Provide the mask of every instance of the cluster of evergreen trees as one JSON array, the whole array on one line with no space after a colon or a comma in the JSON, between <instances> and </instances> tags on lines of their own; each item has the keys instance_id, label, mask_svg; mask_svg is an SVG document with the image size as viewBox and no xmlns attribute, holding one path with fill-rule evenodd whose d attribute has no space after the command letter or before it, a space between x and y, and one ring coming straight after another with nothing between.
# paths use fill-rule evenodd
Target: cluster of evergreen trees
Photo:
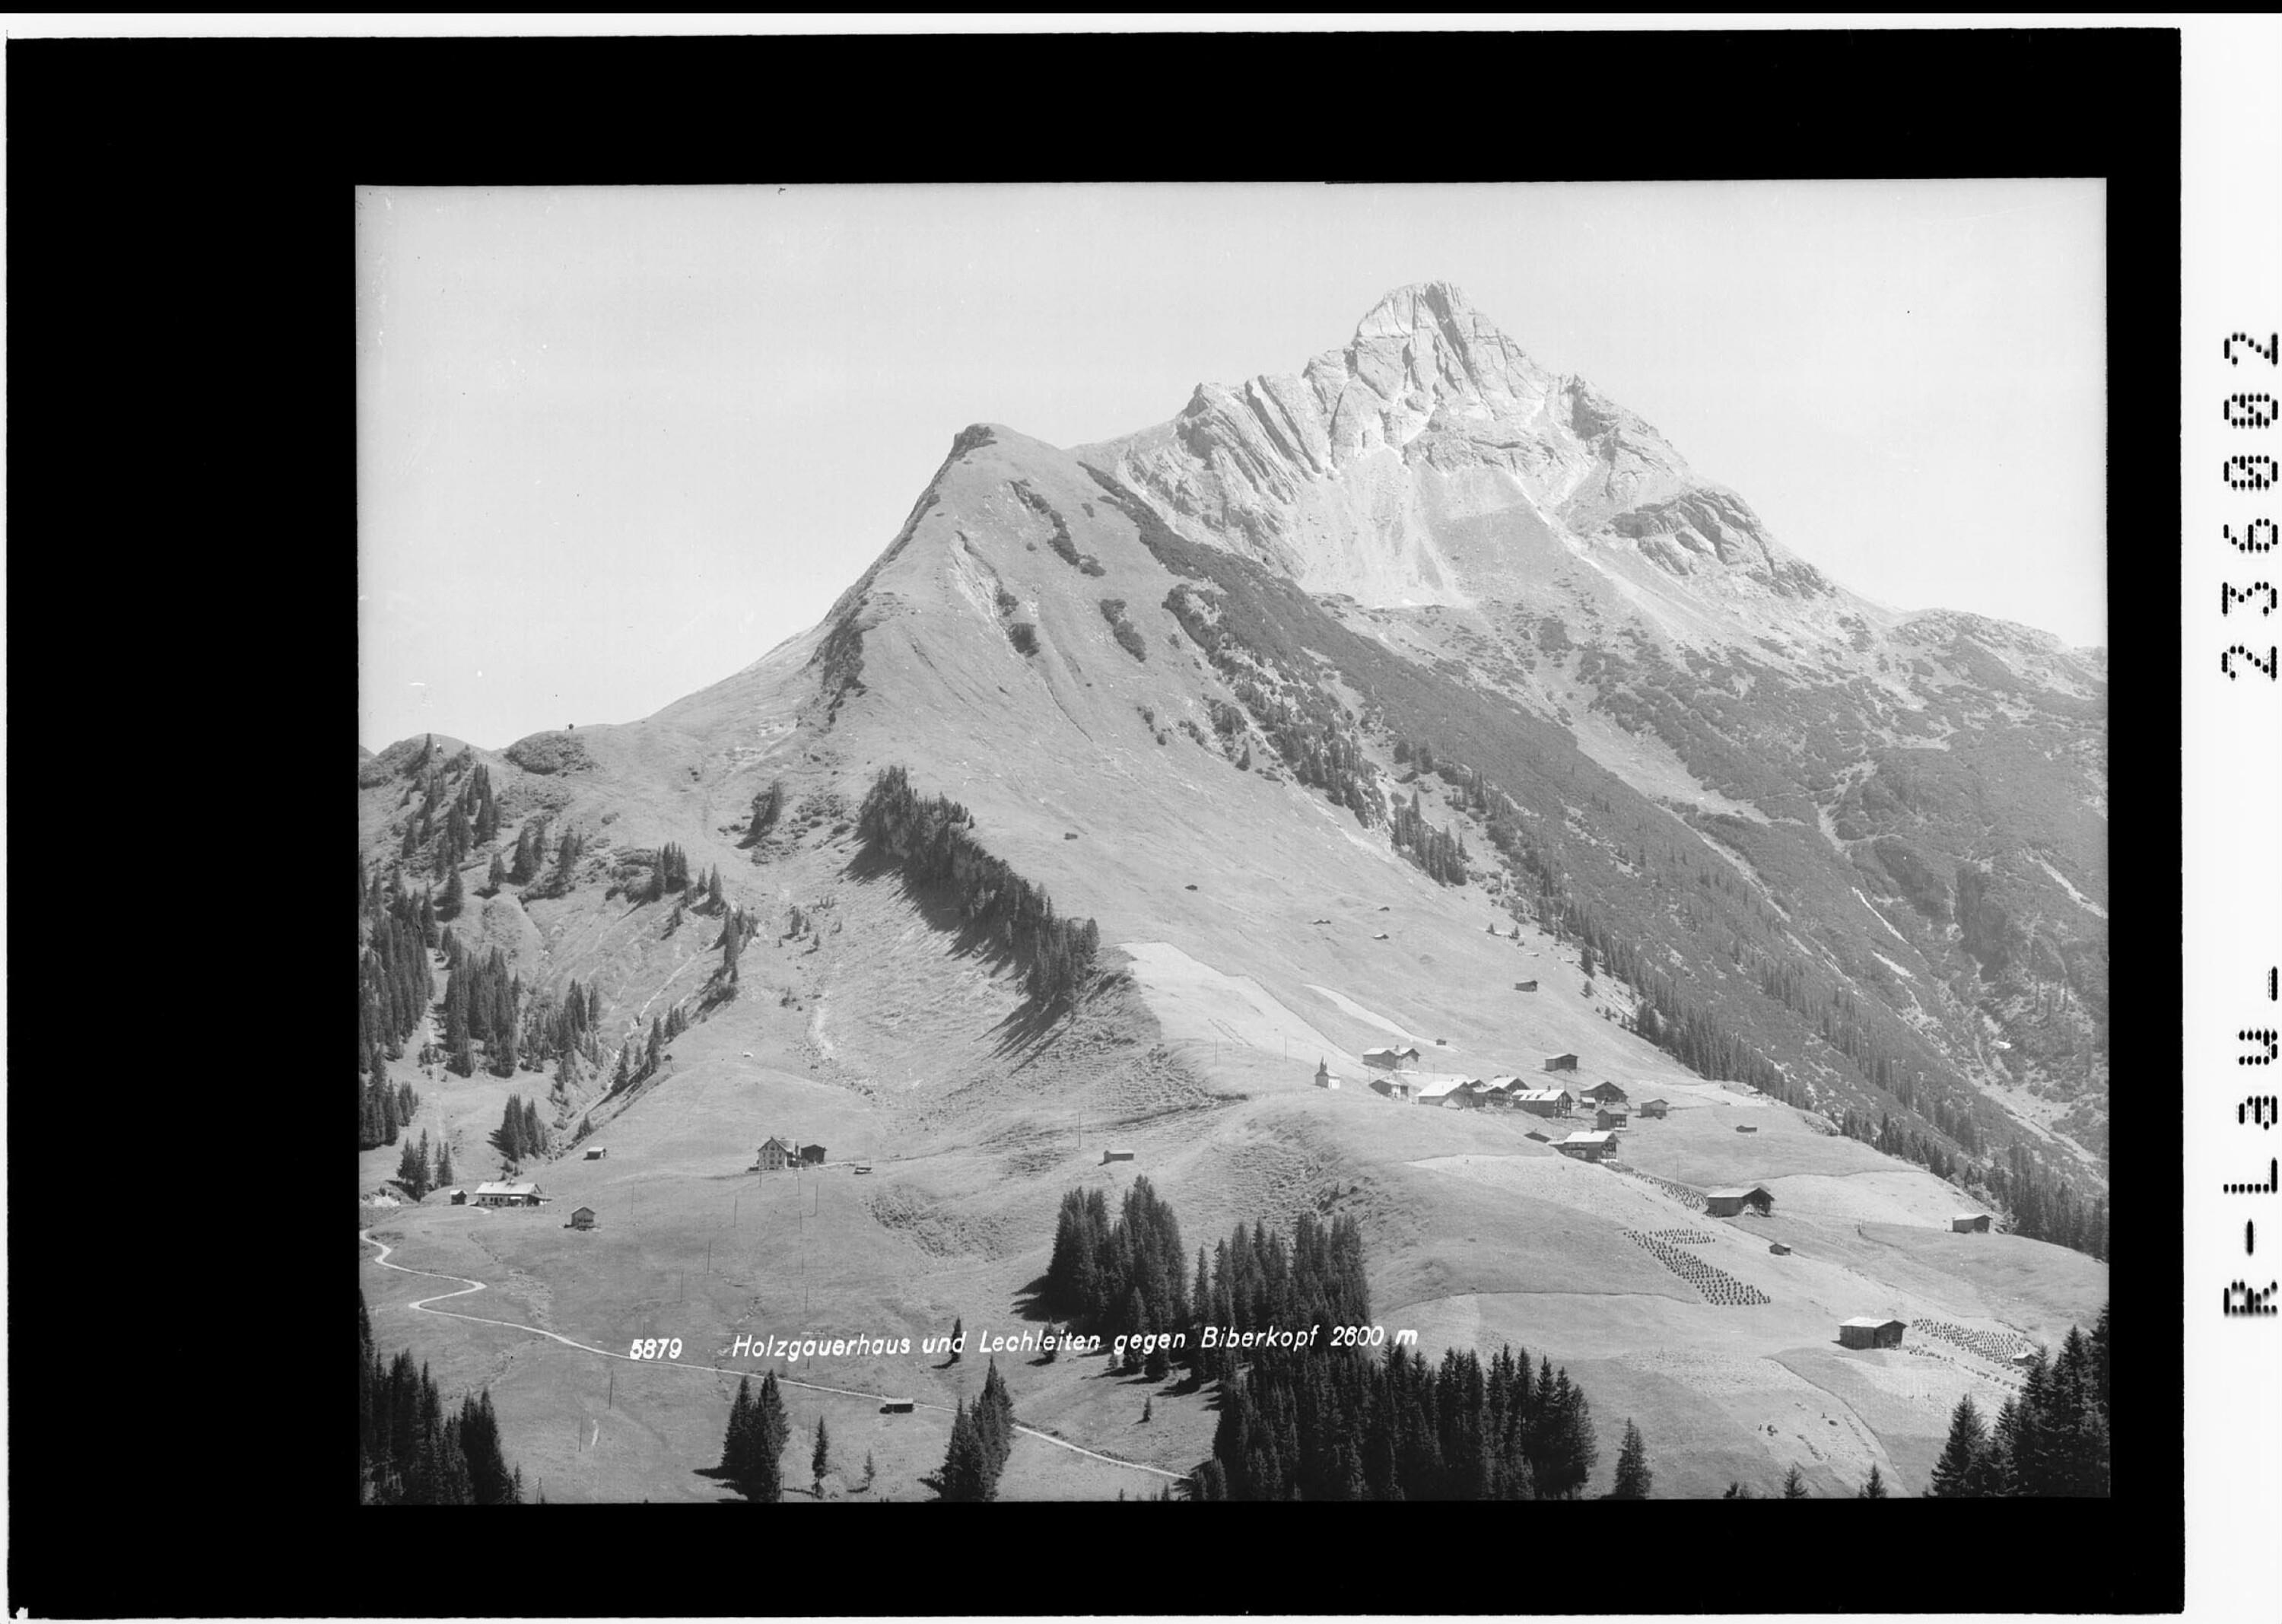
<instances>
[{"instance_id":1,"label":"cluster of evergreen trees","mask_svg":"<svg viewBox=\"0 0 2282 1624\"><path fill-rule=\"evenodd\" d=\"M2022 1395L2007 1398L1992 1424L1983 1422L1969 1395L1959 1400L1945 1447L1933 1471L1930 1492L1936 1497L2087 1497L2110 1495L2109 1314L2105 1304L2092 1334L2072 1326L2057 1357L2048 1363L2040 1350L2029 1369Z\"/></svg>"},{"instance_id":2,"label":"cluster of evergreen trees","mask_svg":"<svg viewBox=\"0 0 2282 1624\"><path fill-rule=\"evenodd\" d=\"M778 1503L781 1498L783 1481L781 1455L790 1438L789 1423L773 1371L765 1374L757 1393L749 1377L741 1378L724 1441L720 1469L739 1491L756 1503Z\"/></svg>"},{"instance_id":3,"label":"cluster of evergreen trees","mask_svg":"<svg viewBox=\"0 0 2282 1624\"><path fill-rule=\"evenodd\" d=\"M376 1068L361 1090L361 1125L359 1147L361 1151L396 1142L400 1129L408 1123L417 1110L417 1097L409 1083L390 1084L384 1069Z\"/></svg>"},{"instance_id":4,"label":"cluster of evergreen trees","mask_svg":"<svg viewBox=\"0 0 2282 1624\"><path fill-rule=\"evenodd\" d=\"M1202 1348L1203 1327L1234 1328L1239 1333L1322 1325L1316 1342L1328 1345L1333 1325L1362 1325L1370 1321L1370 1302L1360 1230L1352 1218L1338 1216L1327 1225L1305 1211L1297 1218L1290 1240L1264 1223L1236 1225L1230 1238L1215 1245L1209 1262L1200 1246L1191 1294L1195 1331L1184 1356L1200 1379L1225 1379L1236 1374L1239 1355L1225 1348ZM1295 1350L1248 1349L1240 1357L1259 1364L1272 1364L1306 1356Z\"/></svg>"},{"instance_id":5,"label":"cluster of evergreen trees","mask_svg":"<svg viewBox=\"0 0 2282 1624\"><path fill-rule=\"evenodd\" d=\"M510 1093L505 1107L501 1126L492 1134L493 1143L508 1161L514 1162L545 1154L548 1147L548 1137L538 1114L537 1101Z\"/></svg>"},{"instance_id":6,"label":"cluster of evergreen trees","mask_svg":"<svg viewBox=\"0 0 2282 1624\"><path fill-rule=\"evenodd\" d=\"M1212 1459L1191 1476L1191 1498L1205 1500L1552 1499L1578 1497L1589 1480L1598 1457L1588 1402L1582 1389L1541 1358L1533 1375L1525 1354L1506 1346L1485 1365L1474 1351L1448 1350L1437 1371L1413 1350L1389 1347L1382 1362L1351 1348L1314 1352L1283 1363L1255 1361L1239 1380L1227 1384Z\"/></svg>"},{"instance_id":7,"label":"cluster of evergreen trees","mask_svg":"<svg viewBox=\"0 0 2282 1624\"><path fill-rule=\"evenodd\" d=\"M440 1144L431 1162L428 1132L423 1130L416 1144L407 1136L396 1178L415 1201L421 1200L431 1190L454 1182L456 1176L448 1141Z\"/></svg>"},{"instance_id":8,"label":"cluster of evergreen trees","mask_svg":"<svg viewBox=\"0 0 2282 1624\"><path fill-rule=\"evenodd\" d=\"M510 1470L503 1456L498 1426L488 1392L465 1397L456 1415L446 1415L436 1384L424 1365L415 1370L408 1348L384 1364L374 1343L369 1317L360 1289L361 1382L360 1387L360 1504L512 1504L523 1502L520 1469Z\"/></svg>"},{"instance_id":9,"label":"cluster of evergreen trees","mask_svg":"<svg viewBox=\"0 0 2282 1624\"><path fill-rule=\"evenodd\" d=\"M966 808L940 796L924 799L912 788L904 767L882 768L864 802L858 819L860 835L873 849L896 859L914 885L951 887L966 921L1021 966L1027 994L1043 1006L1083 989L1093 976L1099 937L1095 921L1057 918L1048 894L982 849L968 831L974 820Z\"/></svg>"},{"instance_id":10,"label":"cluster of evergreen trees","mask_svg":"<svg viewBox=\"0 0 2282 1624\"><path fill-rule=\"evenodd\" d=\"M1015 1422L1011 1398L992 1357L980 1395L971 1410L961 1399L956 1410L948 1449L939 1480L939 1493L944 1501L984 1502L995 1499L998 1482L1012 1448Z\"/></svg>"},{"instance_id":11,"label":"cluster of evergreen trees","mask_svg":"<svg viewBox=\"0 0 2282 1624\"><path fill-rule=\"evenodd\" d=\"M1448 828L1435 829L1424 819L1418 792L1415 789L1407 804L1397 798L1392 812L1391 836L1393 845L1440 885L1463 886L1467 882L1467 853L1462 835Z\"/></svg>"},{"instance_id":12,"label":"cluster of evergreen trees","mask_svg":"<svg viewBox=\"0 0 2282 1624\"><path fill-rule=\"evenodd\" d=\"M501 1076L512 1076L516 1069L522 997L521 979L510 972L502 950L496 946L480 961L453 936L445 945L449 965L444 998L444 1045L448 1068L462 1076L472 1076L476 1066L474 1043L485 1045L490 1071Z\"/></svg>"},{"instance_id":13,"label":"cluster of evergreen trees","mask_svg":"<svg viewBox=\"0 0 2282 1624\"><path fill-rule=\"evenodd\" d=\"M1045 1303L1080 1327L1106 1338L1153 1332L1170 1333L1188 1327L1191 1317L1184 1285L1185 1261L1176 1218L1143 1175L1127 1191L1118 1219L1110 1223L1102 1190L1071 1189L1063 1198L1046 1278ZM1148 1375L1160 1379L1168 1371L1167 1354L1161 1349L1147 1356Z\"/></svg>"},{"instance_id":14,"label":"cluster of evergreen trees","mask_svg":"<svg viewBox=\"0 0 2282 1624\"><path fill-rule=\"evenodd\" d=\"M382 1058L401 1058L404 1042L416 1029L433 998L433 982L428 951L439 940L434 915L424 892L417 897L406 893L394 874L385 884L359 859L360 1021L359 1074L373 1077L383 1074Z\"/></svg>"}]
</instances>

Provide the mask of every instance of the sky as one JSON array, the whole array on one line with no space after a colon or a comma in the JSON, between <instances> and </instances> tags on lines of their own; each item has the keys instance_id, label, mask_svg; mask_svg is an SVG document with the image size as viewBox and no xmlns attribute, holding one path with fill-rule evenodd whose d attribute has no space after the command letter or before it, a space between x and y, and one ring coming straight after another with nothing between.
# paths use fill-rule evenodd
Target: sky
<instances>
[{"instance_id":1,"label":"sky","mask_svg":"<svg viewBox=\"0 0 2282 1624\"><path fill-rule=\"evenodd\" d=\"M2098 180L1399 186L1147 185L359 189L357 219L360 742L371 750L430 730L493 748L566 723L629 722L737 671L813 624L895 536L961 427L994 421L1060 447L1114 438L1173 417L1199 383L1291 371L1347 341L1361 317L1391 288L1442 278L1544 366L1581 377L1655 425L1701 477L1742 493L1781 542L1853 591L1893 609L1963 608L2106 645L2104 189Z\"/></svg>"}]
</instances>

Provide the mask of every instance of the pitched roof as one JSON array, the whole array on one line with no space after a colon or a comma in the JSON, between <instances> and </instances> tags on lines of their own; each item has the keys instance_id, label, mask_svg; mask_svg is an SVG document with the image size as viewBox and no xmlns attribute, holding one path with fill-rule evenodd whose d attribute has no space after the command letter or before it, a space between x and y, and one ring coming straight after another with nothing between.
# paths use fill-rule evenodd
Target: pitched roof
<instances>
[{"instance_id":1,"label":"pitched roof","mask_svg":"<svg viewBox=\"0 0 2282 1624\"><path fill-rule=\"evenodd\" d=\"M797 1155L798 1152L797 1146L780 1136L774 1136L764 1142L761 1149L765 1151L771 1146L776 1146L788 1154Z\"/></svg>"},{"instance_id":2,"label":"pitched roof","mask_svg":"<svg viewBox=\"0 0 2282 1624\"><path fill-rule=\"evenodd\" d=\"M528 1194L536 1193L536 1184L530 1182L485 1182L477 1185L477 1194Z\"/></svg>"},{"instance_id":3,"label":"pitched roof","mask_svg":"<svg viewBox=\"0 0 2282 1624\"><path fill-rule=\"evenodd\" d=\"M1856 1317L1843 1321L1842 1325L1849 1327L1879 1329L1890 1325L1901 1325L1905 1322L1891 1317Z\"/></svg>"},{"instance_id":4,"label":"pitched roof","mask_svg":"<svg viewBox=\"0 0 2282 1624\"><path fill-rule=\"evenodd\" d=\"M1608 1144L1613 1137L1606 1131L1572 1131L1565 1139L1557 1143L1586 1145Z\"/></svg>"}]
</instances>

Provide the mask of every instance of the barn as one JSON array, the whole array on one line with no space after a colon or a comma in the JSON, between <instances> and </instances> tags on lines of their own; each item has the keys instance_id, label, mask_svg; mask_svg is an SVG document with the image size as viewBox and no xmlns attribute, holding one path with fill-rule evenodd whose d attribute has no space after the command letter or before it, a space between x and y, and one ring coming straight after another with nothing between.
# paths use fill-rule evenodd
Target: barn
<instances>
[{"instance_id":1,"label":"barn","mask_svg":"<svg viewBox=\"0 0 2282 1624\"><path fill-rule=\"evenodd\" d=\"M1616 1146L1613 1135L1607 1131L1573 1131L1564 1140L1555 1142L1554 1146L1558 1152L1597 1163L1612 1154Z\"/></svg>"},{"instance_id":2,"label":"barn","mask_svg":"<svg viewBox=\"0 0 2282 1624\"><path fill-rule=\"evenodd\" d=\"M1363 1050L1362 1058L1366 1064L1376 1068L1388 1070L1398 1069L1406 1061L1415 1062L1421 1053L1415 1046L1394 1047L1380 1046Z\"/></svg>"},{"instance_id":3,"label":"barn","mask_svg":"<svg viewBox=\"0 0 2282 1624\"><path fill-rule=\"evenodd\" d=\"M474 1196L474 1204L482 1207L536 1206L539 1200L535 1184L525 1182L516 1183L486 1182L478 1185Z\"/></svg>"},{"instance_id":4,"label":"barn","mask_svg":"<svg viewBox=\"0 0 2282 1624\"><path fill-rule=\"evenodd\" d=\"M1406 1102L1411 1100L1415 1092L1413 1085L1408 1081L1383 1077L1372 1079L1368 1085L1371 1090L1389 1099Z\"/></svg>"},{"instance_id":5,"label":"barn","mask_svg":"<svg viewBox=\"0 0 2282 1624\"><path fill-rule=\"evenodd\" d=\"M582 1206L573 1210L570 1220L570 1227L578 1230L587 1231L596 1227L596 1216L594 1209L588 1206Z\"/></svg>"},{"instance_id":6,"label":"barn","mask_svg":"<svg viewBox=\"0 0 2282 1624\"><path fill-rule=\"evenodd\" d=\"M1991 1220L1990 1215L1975 1213L1953 1215L1952 1221L1952 1232L1964 1233L1990 1233Z\"/></svg>"},{"instance_id":7,"label":"barn","mask_svg":"<svg viewBox=\"0 0 2282 1624\"><path fill-rule=\"evenodd\" d=\"M880 1406L880 1413L912 1413L914 1409L914 1402L907 1398L889 1398Z\"/></svg>"},{"instance_id":8,"label":"barn","mask_svg":"<svg viewBox=\"0 0 2282 1624\"><path fill-rule=\"evenodd\" d=\"M1627 1097L1625 1090L1616 1083L1605 1081L1582 1092L1581 1098L1603 1105L1618 1105L1626 1102Z\"/></svg>"},{"instance_id":9,"label":"barn","mask_svg":"<svg viewBox=\"0 0 2282 1624\"><path fill-rule=\"evenodd\" d=\"M761 1146L757 1154L757 1171L777 1171L798 1166L801 1155L796 1146L781 1137L772 1137Z\"/></svg>"},{"instance_id":10,"label":"barn","mask_svg":"<svg viewBox=\"0 0 2282 1624\"><path fill-rule=\"evenodd\" d=\"M1515 982L1514 988L1517 991L1535 992L1539 991L1539 982L1534 980Z\"/></svg>"},{"instance_id":11,"label":"barn","mask_svg":"<svg viewBox=\"0 0 2282 1624\"><path fill-rule=\"evenodd\" d=\"M1661 1098L1645 1101L1639 1109L1642 1117L1666 1118L1669 1109L1668 1102Z\"/></svg>"},{"instance_id":12,"label":"barn","mask_svg":"<svg viewBox=\"0 0 2282 1624\"><path fill-rule=\"evenodd\" d=\"M1546 1071L1574 1071L1578 1069L1580 1057L1574 1053L1565 1053L1547 1057L1542 1068Z\"/></svg>"},{"instance_id":13,"label":"barn","mask_svg":"<svg viewBox=\"0 0 2282 1624\"><path fill-rule=\"evenodd\" d=\"M464 1188L458 1188L451 1192L450 1198L451 1203L456 1205L466 1205L469 1200L469 1192Z\"/></svg>"},{"instance_id":14,"label":"barn","mask_svg":"<svg viewBox=\"0 0 2282 1624\"><path fill-rule=\"evenodd\" d=\"M1513 1092L1509 1097L1512 1104L1529 1113L1542 1116L1561 1116L1568 1115L1575 1100L1565 1090L1529 1090Z\"/></svg>"},{"instance_id":15,"label":"barn","mask_svg":"<svg viewBox=\"0 0 2282 1624\"><path fill-rule=\"evenodd\" d=\"M1764 1185L1708 1190L1704 1193L1709 1216L1727 1217L1740 1216L1747 1208L1765 1216L1771 1214L1774 1196Z\"/></svg>"},{"instance_id":16,"label":"barn","mask_svg":"<svg viewBox=\"0 0 2282 1624\"><path fill-rule=\"evenodd\" d=\"M1902 1347L1906 1324L1898 1319L1859 1317L1843 1321L1839 1328L1839 1340L1842 1345L1852 1348L1898 1348Z\"/></svg>"},{"instance_id":17,"label":"barn","mask_svg":"<svg viewBox=\"0 0 2282 1624\"><path fill-rule=\"evenodd\" d=\"M811 1144L800 1147L800 1156L803 1165L822 1166L826 1160L826 1147L819 1144Z\"/></svg>"},{"instance_id":18,"label":"barn","mask_svg":"<svg viewBox=\"0 0 2282 1624\"><path fill-rule=\"evenodd\" d=\"M1627 1129L1629 1125L1629 1112L1621 1107L1611 1108L1604 1107L1596 1112L1595 1125L1597 1129L1611 1131Z\"/></svg>"},{"instance_id":19,"label":"barn","mask_svg":"<svg viewBox=\"0 0 2282 1624\"><path fill-rule=\"evenodd\" d=\"M1129 1149L1107 1149L1103 1152L1102 1165L1107 1165L1113 1162L1134 1161L1136 1153Z\"/></svg>"},{"instance_id":20,"label":"barn","mask_svg":"<svg viewBox=\"0 0 2282 1624\"><path fill-rule=\"evenodd\" d=\"M1778 1240L1771 1243L1769 1250L1774 1255L1787 1255L1791 1254L1792 1248L1789 1244Z\"/></svg>"},{"instance_id":21,"label":"barn","mask_svg":"<svg viewBox=\"0 0 2282 1624\"><path fill-rule=\"evenodd\" d=\"M587 1161L597 1161L606 1158L609 1153L606 1147L587 1148L583 1158Z\"/></svg>"},{"instance_id":22,"label":"barn","mask_svg":"<svg viewBox=\"0 0 2282 1624\"><path fill-rule=\"evenodd\" d=\"M1421 1080L1415 1089L1415 1101L1423 1106L1463 1108L1480 1103L1471 1095L1469 1079L1455 1076L1438 1076Z\"/></svg>"}]
</instances>

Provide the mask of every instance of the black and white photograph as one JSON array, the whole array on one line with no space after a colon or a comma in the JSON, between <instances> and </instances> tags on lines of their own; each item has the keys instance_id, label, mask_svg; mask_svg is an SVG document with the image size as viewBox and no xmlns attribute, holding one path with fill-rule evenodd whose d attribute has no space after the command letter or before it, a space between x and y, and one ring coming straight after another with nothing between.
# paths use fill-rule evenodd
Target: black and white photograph
<instances>
[{"instance_id":1,"label":"black and white photograph","mask_svg":"<svg viewBox=\"0 0 2282 1624\"><path fill-rule=\"evenodd\" d=\"M1648 183L359 187L356 208L362 1499L368 1504L2105 1496L2110 1490L2111 1007L2105 184L2098 178Z\"/></svg>"}]
</instances>

